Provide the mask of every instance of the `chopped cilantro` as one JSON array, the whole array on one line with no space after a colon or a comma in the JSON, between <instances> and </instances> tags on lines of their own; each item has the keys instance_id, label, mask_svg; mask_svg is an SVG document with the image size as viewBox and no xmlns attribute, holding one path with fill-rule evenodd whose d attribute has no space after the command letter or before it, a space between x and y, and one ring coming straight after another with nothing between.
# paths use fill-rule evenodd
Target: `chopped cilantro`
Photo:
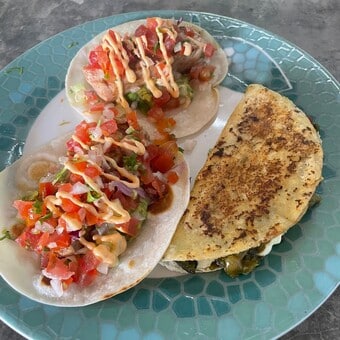
<instances>
[{"instance_id":1,"label":"chopped cilantro","mask_svg":"<svg viewBox=\"0 0 340 340\"><path fill-rule=\"evenodd\" d=\"M48 212L48 213L41 217L39 220L41 222L45 221L52 217L52 212Z\"/></svg>"},{"instance_id":2,"label":"chopped cilantro","mask_svg":"<svg viewBox=\"0 0 340 340\"><path fill-rule=\"evenodd\" d=\"M137 155L134 153L131 154L123 157L123 162L124 166L128 171L132 172L136 172L138 169L140 165L140 164L137 159Z\"/></svg>"},{"instance_id":3,"label":"chopped cilantro","mask_svg":"<svg viewBox=\"0 0 340 340\"><path fill-rule=\"evenodd\" d=\"M66 46L68 47L66 48L71 48L76 46L80 43L74 41L72 42Z\"/></svg>"},{"instance_id":4,"label":"chopped cilantro","mask_svg":"<svg viewBox=\"0 0 340 340\"><path fill-rule=\"evenodd\" d=\"M26 193L22 198L23 201L35 201L37 199L39 194L38 191L30 191Z\"/></svg>"},{"instance_id":5,"label":"chopped cilantro","mask_svg":"<svg viewBox=\"0 0 340 340\"><path fill-rule=\"evenodd\" d=\"M22 75L24 71L24 68L22 67L11 67L13 68L9 68L8 71L7 69L5 73L8 74L12 73L13 72L18 72L19 75Z\"/></svg>"},{"instance_id":6,"label":"chopped cilantro","mask_svg":"<svg viewBox=\"0 0 340 340\"><path fill-rule=\"evenodd\" d=\"M43 203L42 201L37 199L36 201L35 199L35 201L32 208L33 208L33 212L36 214L41 214L42 212Z\"/></svg>"},{"instance_id":7,"label":"chopped cilantro","mask_svg":"<svg viewBox=\"0 0 340 340\"><path fill-rule=\"evenodd\" d=\"M10 230L3 230L2 233L4 235L0 237L0 241L6 239L12 239L11 235L9 231Z\"/></svg>"},{"instance_id":8,"label":"chopped cilantro","mask_svg":"<svg viewBox=\"0 0 340 340\"><path fill-rule=\"evenodd\" d=\"M63 168L57 173L56 174L54 179L52 183L53 185L59 182L64 182L66 179L68 175L68 171L65 167Z\"/></svg>"},{"instance_id":9,"label":"chopped cilantro","mask_svg":"<svg viewBox=\"0 0 340 340\"><path fill-rule=\"evenodd\" d=\"M90 203L95 201L99 199L101 196L98 192L94 191L89 191L87 194L87 203Z\"/></svg>"}]
</instances>

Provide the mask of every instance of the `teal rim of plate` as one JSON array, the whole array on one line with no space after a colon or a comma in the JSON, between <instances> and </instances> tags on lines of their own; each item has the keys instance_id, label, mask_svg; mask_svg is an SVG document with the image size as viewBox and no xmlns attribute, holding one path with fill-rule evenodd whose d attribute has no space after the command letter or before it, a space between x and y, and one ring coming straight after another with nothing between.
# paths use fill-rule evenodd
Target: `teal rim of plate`
<instances>
[{"instance_id":1,"label":"teal rim of plate","mask_svg":"<svg viewBox=\"0 0 340 340\"><path fill-rule=\"evenodd\" d=\"M0 278L1 319L24 336L39 339L53 338L64 339L79 338L114 339L171 339L175 333L178 339L193 337L198 338L243 339L247 338L264 339L280 336L301 322L323 303L340 283L340 203L339 199L340 183L337 171L340 166L340 103L339 84L321 65L308 54L284 39L265 30L238 20L207 13L180 11L148 11L120 14L95 20L64 31L35 46L13 61L0 72L0 165L2 169L20 157L29 129L41 111L64 87L64 80L68 64L80 47L101 31L124 22L151 16L173 17L192 22L208 30L222 46L230 62L229 75L222 85L241 92L251 83L260 83L287 96L309 115L319 128L325 153L323 173L324 180L317 190L323 199L316 208L308 212L298 224L287 232L283 239L252 273L232 280L221 272L162 279L147 279L137 286L111 299L89 306L78 308L66 308L43 305L18 294Z\"/></svg>"}]
</instances>

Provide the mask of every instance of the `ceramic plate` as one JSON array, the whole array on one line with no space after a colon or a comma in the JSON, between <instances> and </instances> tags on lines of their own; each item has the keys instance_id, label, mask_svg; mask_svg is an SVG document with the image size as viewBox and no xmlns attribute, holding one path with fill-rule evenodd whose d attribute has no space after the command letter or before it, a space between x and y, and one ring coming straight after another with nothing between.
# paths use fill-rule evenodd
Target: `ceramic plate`
<instances>
[{"instance_id":1,"label":"ceramic plate","mask_svg":"<svg viewBox=\"0 0 340 340\"><path fill-rule=\"evenodd\" d=\"M274 247L272 252L253 273L233 280L220 272L198 275L147 279L134 288L109 300L82 308L62 308L43 305L20 295L0 279L0 312L2 320L23 335L37 339L69 339L73 338L90 339L152 339L175 338L265 339L278 336L295 326L309 315L334 291L340 280L340 178L337 171L340 166L340 106L339 85L333 77L308 54L279 37L246 23L217 15L178 11L156 11L124 14L96 20L65 31L41 43L15 60L0 72L0 164L1 170L22 155L26 139L33 148L42 138L35 128L43 125L50 136L68 128L70 119L67 115L59 116L58 130L52 130L48 124L49 120L45 113L58 115L69 110L63 94L64 79L69 62L80 47L94 36L105 29L123 22L150 16L177 17L201 25L216 37L230 60L229 74L223 83L224 87L237 92L243 92L248 83L261 83L289 97L312 118L319 127L325 152L324 180L318 189L322 197L321 205L306 214L302 221L286 234L282 243Z\"/></svg>"}]
</instances>

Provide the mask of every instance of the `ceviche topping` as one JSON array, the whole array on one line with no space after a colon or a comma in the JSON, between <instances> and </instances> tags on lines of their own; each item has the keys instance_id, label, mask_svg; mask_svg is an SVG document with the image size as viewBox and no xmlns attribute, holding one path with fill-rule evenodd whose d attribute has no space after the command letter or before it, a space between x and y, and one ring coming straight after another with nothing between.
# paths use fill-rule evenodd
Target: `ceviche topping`
<instances>
[{"instance_id":1,"label":"ceviche topping","mask_svg":"<svg viewBox=\"0 0 340 340\"><path fill-rule=\"evenodd\" d=\"M209 61L216 49L212 43L203 39L199 31L179 21L155 17L147 18L145 24L140 25L133 34L122 35L111 29L104 34L99 44L91 50L88 56L88 64L83 67L83 73L86 81L93 89L87 90L81 86L74 86L70 89L73 93L75 101L86 103L91 112L96 112L99 104L116 102L126 108L130 105L148 115L149 110L155 107L167 110L189 104L193 94L193 88L197 82L206 82L212 79L215 68Z\"/></svg>"},{"instance_id":2,"label":"ceviche topping","mask_svg":"<svg viewBox=\"0 0 340 340\"><path fill-rule=\"evenodd\" d=\"M100 122L89 122L83 121L77 125L71 137L67 142L67 155L60 158L60 167L58 173L50 174L40 180L38 189L13 202L13 206L17 209L20 220L11 230L11 235L20 246L34 252L39 255L43 282L51 286L60 295L72 283L84 286L90 285L98 275L105 274L119 263L119 257L126 249L131 238L137 237L149 212L155 213L168 208L172 198L171 185L177 182L180 174L176 171L175 163L179 152L175 141L171 140L159 145L154 144L147 139L134 117L133 112L123 116L103 115Z\"/></svg>"}]
</instances>

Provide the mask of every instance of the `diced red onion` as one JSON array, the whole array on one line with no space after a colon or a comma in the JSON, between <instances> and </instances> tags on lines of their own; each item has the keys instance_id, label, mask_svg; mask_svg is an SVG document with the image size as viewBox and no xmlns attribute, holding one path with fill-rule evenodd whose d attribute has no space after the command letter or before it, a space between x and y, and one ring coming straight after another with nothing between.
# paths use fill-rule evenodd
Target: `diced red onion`
<instances>
[{"instance_id":1,"label":"diced red onion","mask_svg":"<svg viewBox=\"0 0 340 340\"><path fill-rule=\"evenodd\" d=\"M68 157L64 156L60 156L62 157L59 157L59 161L61 164L65 164L68 160Z\"/></svg>"},{"instance_id":2,"label":"diced red onion","mask_svg":"<svg viewBox=\"0 0 340 340\"><path fill-rule=\"evenodd\" d=\"M75 273L71 271L67 271L61 275L56 276L51 273L46 270L48 269L43 269L42 272L42 274L46 277L50 279L65 280L69 279L71 276L75 274Z\"/></svg>"},{"instance_id":3,"label":"diced red onion","mask_svg":"<svg viewBox=\"0 0 340 340\"><path fill-rule=\"evenodd\" d=\"M46 232L51 234L52 233L55 231L55 228L50 224L45 221L44 221L41 226L41 228L42 232Z\"/></svg>"},{"instance_id":4,"label":"diced red onion","mask_svg":"<svg viewBox=\"0 0 340 340\"><path fill-rule=\"evenodd\" d=\"M91 129L89 129L89 131L93 138L96 140L100 139L103 133L102 134L102 130L98 124L95 128Z\"/></svg>"},{"instance_id":5,"label":"diced red onion","mask_svg":"<svg viewBox=\"0 0 340 340\"><path fill-rule=\"evenodd\" d=\"M88 154L89 160L90 160L95 163L99 165L103 162L104 158L104 154L103 152L102 145L100 144L90 150L89 150Z\"/></svg>"},{"instance_id":6,"label":"diced red onion","mask_svg":"<svg viewBox=\"0 0 340 340\"><path fill-rule=\"evenodd\" d=\"M79 155L84 155L84 151L81 147L77 146L74 147L74 152Z\"/></svg>"},{"instance_id":7,"label":"diced red onion","mask_svg":"<svg viewBox=\"0 0 340 340\"><path fill-rule=\"evenodd\" d=\"M143 198L147 198L147 195L143 188L140 187L135 189L138 195Z\"/></svg>"},{"instance_id":8,"label":"diced red onion","mask_svg":"<svg viewBox=\"0 0 340 340\"><path fill-rule=\"evenodd\" d=\"M62 233L64 230L65 229L61 226L57 226L56 229L55 229L58 235L62 234Z\"/></svg>"},{"instance_id":9,"label":"diced red onion","mask_svg":"<svg viewBox=\"0 0 340 340\"><path fill-rule=\"evenodd\" d=\"M102 113L103 115L104 121L112 120L113 119L115 115L114 116L114 111L110 109L113 108L114 110L115 106L115 105L111 103L109 103L104 106L104 109Z\"/></svg>"},{"instance_id":10,"label":"diced red onion","mask_svg":"<svg viewBox=\"0 0 340 340\"><path fill-rule=\"evenodd\" d=\"M131 197L133 197L134 193L134 190L131 188L130 188L123 183L119 181L111 181L109 184L109 189L112 191L116 188L125 195Z\"/></svg>"},{"instance_id":11,"label":"diced red onion","mask_svg":"<svg viewBox=\"0 0 340 340\"><path fill-rule=\"evenodd\" d=\"M38 233L42 232L46 233L45 232L50 234L54 232L55 230L53 226L46 222L41 223L39 220L35 223L35 224L34 228L31 229L31 233L34 234L40 234Z\"/></svg>"}]
</instances>

